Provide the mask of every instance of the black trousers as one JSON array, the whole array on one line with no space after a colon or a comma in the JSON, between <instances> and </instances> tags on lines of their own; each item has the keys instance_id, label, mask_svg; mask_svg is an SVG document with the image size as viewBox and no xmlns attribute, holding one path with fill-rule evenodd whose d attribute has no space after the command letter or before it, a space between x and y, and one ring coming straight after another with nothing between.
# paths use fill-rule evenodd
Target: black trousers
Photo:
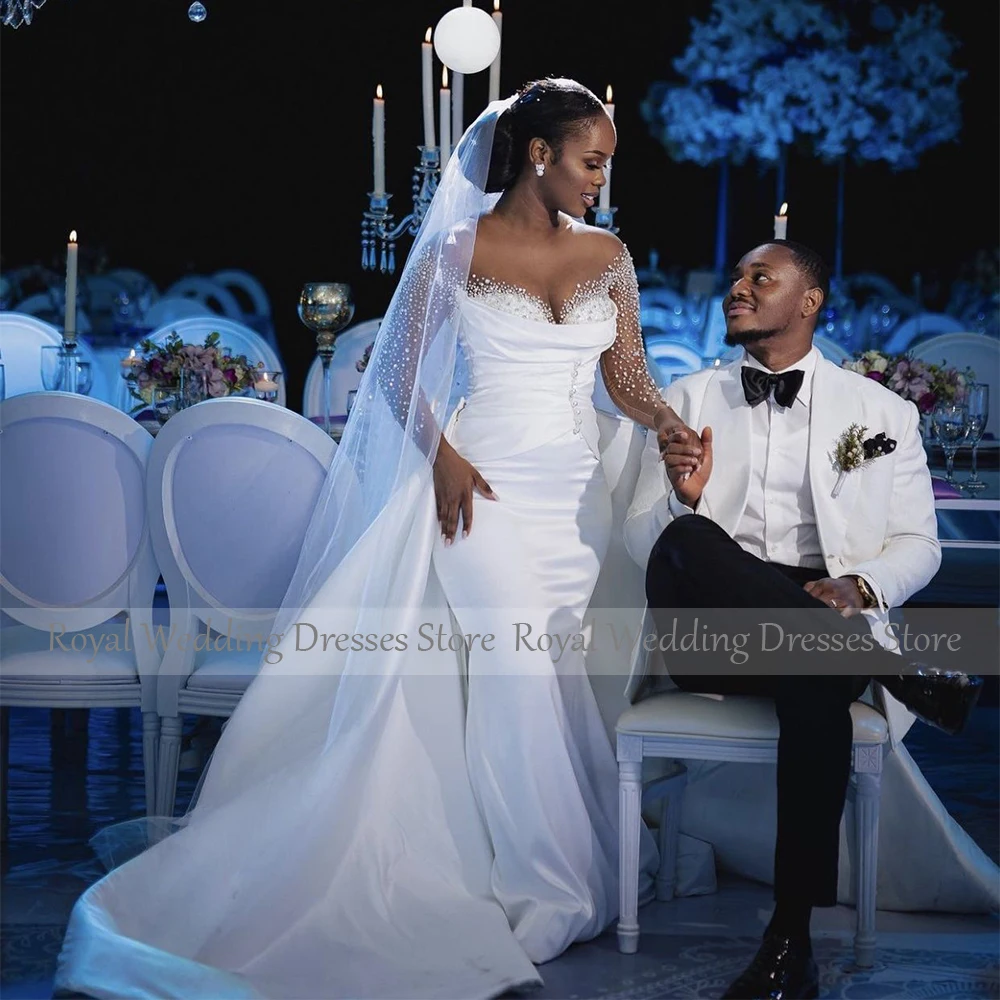
<instances>
[{"instance_id":1,"label":"black trousers","mask_svg":"<svg viewBox=\"0 0 1000 1000\"><path fill-rule=\"evenodd\" d=\"M777 777L777 836L775 852L775 899L800 905L827 906L836 905L840 823L850 774L853 730L850 707L869 684L865 666L876 666L869 656L893 655L878 648L874 653L846 653L838 659L810 656L798 650L782 661L767 660L767 673L722 674L720 657L668 652L665 657L671 679L683 690L699 692L773 697L779 722ZM676 519L663 531L650 556L646 579L647 600L661 637L676 629L679 614L684 628L692 626L694 619L686 620L684 609L697 609L698 628L720 634L735 617L743 624L757 616L789 632L809 633L818 628L841 638L872 636L866 620L860 614L847 620L802 589L806 582L826 576L826 572L766 563L741 549L713 520L691 514ZM837 663L838 674L821 673L825 664Z\"/></svg>"}]
</instances>

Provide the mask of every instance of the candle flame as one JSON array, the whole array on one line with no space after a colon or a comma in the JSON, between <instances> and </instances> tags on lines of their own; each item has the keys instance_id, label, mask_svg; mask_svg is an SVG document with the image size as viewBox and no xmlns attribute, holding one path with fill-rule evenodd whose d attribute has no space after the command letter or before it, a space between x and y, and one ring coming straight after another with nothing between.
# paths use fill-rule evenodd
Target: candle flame
<instances>
[{"instance_id":1,"label":"candle flame","mask_svg":"<svg viewBox=\"0 0 1000 1000\"><path fill-rule=\"evenodd\" d=\"M376 88L376 99L381 100L383 99L383 89L381 84L378 84Z\"/></svg>"},{"instance_id":2,"label":"candle flame","mask_svg":"<svg viewBox=\"0 0 1000 1000\"><path fill-rule=\"evenodd\" d=\"M442 88L448 88L448 67L444 65L442 73Z\"/></svg>"},{"instance_id":3,"label":"candle flame","mask_svg":"<svg viewBox=\"0 0 1000 1000\"><path fill-rule=\"evenodd\" d=\"M130 351L129 360L134 359L136 356L136 352L134 347Z\"/></svg>"},{"instance_id":4,"label":"candle flame","mask_svg":"<svg viewBox=\"0 0 1000 1000\"><path fill-rule=\"evenodd\" d=\"M425 40L424 38L425 43L430 43L432 39L432 28L428 27L425 34Z\"/></svg>"},{"instance_id":5,"label":"candle flame","mask_svg":"<svg viewBox=\"0 0 1000 1000\"><path fill-rule=\"evenodd\" d=\"M77 243L77 230L72 230L69 236L69 242L73 243Z\"/></svg>"},{"instance_id":6,"label":"candle flame","mask_svg":"<svg viewBox=\"0 0 1000 1000\"><path fill-rule=\"evenodd\" d=\"M783 202L779 211L779 216L786 216L788 209L788 202Z\"/></svg>"},{"instance_id":7,"label":"candle flame","mask_svg":"<svg viewBox=\"0 0 1000 1000\"><path fill-rule=\"evenodd\" d=\"M609 84L606 90L606 103L612 103L613 93L612 86Z\"/></svg>"}]
</instances>

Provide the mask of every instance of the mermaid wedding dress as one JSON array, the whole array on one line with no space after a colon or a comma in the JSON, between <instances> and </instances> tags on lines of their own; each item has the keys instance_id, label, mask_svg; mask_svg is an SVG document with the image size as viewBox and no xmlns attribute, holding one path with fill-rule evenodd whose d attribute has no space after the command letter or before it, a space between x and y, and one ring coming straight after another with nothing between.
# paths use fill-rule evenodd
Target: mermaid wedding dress
<instances>
[{"instance_id":1,"label":"mermaid wedding dress","mask_svg":"<svg viewBox=\"0 0 1000 1000\"><path fill-rule=\"evenodd\" d=\"M371 559L395 559L391 631L397 639L370 675L341 679L334 645L317 665L315 650L297 652L287 632L278 663L265 663L225 729L197 802L183 828L106 876L80 898L71 916L57 975L57 987L99 997L488 997L541 980L534 966L599 933L617 916L617 765L578 648L544 649L539 636L584 634L584 617L609 539L612 509L598 453L598 427L591 397L601 354L609 390L642 406L651 397L638 332L637 290L631 260L624 248L604 273L581 287L555 319L547 304L519 289L473 276L454 298L454 317L469 369L469 388L445 432L453 446L481 472L499 499L475 498L472 533L447 547L441 539L432 488L401 489L382 517L400 525L396 551L380 552L375 532L363 538L303 612L305 621L330 623L337 600L359 588ZM457 651L421 641L429 622L452 622L456 633L477 637ZM644 870L655 866L655 846L644 830Z\"/></svg>"}]
</instances>

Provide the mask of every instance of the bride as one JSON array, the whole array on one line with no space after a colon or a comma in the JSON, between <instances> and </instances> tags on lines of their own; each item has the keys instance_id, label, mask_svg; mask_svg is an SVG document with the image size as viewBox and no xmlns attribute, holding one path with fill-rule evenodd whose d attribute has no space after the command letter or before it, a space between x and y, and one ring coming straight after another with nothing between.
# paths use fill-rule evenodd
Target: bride
<instances>
[{"instance_id":1,"label":"bride","mask_svg":"<svg viewBox=\"0 0 1000 1000\"><path fill-rule=\"evenodd\" d=\"M446 169L385 319L274 632L280 636L224 731L194 808L173 834L91 886L72 911L55 985L95 997L488 997L541 981L535 966L598 934L617 916L617 767L583 664L584 616L609 539L612 509L598 454L597 423L591 399L598 363L612 399L624 413L665 437L685 426L663 402L645 367L633 262L617 237L576 221L596 202L617 138L597 96L572 80L544 79L489 107L467 131ZM467 378L464 400L454 404L454 372ZM325 641L303 647L299 640L308 624ZM653 841L644 833L644 867L655 864Z\"/></svg>"}]
</instances>

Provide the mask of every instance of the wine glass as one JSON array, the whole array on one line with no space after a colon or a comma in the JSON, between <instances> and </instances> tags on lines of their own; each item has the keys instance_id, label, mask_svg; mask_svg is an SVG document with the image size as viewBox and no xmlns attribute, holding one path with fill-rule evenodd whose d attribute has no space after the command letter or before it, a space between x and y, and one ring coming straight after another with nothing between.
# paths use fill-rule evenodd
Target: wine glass
<instances>
[{"instance_id":1,"label":"wine glass","mask_svg":"<svg viewBox=\"0 0 1000 1000\"><path fill-rule=\"evenodd\" d=\"M0 361L0 402L5 399L5 365Z\"/></svg>"},{"instance_id":2,"label":"wine glass","mask_svg":"<svg viewBox=\"0 0 1000 1000\"><path fill-rule=\"evenodd\" d=\"M40 375L43 387L48 391L56 391L62 389L64 370L63 361L64 349L62 345L45 345L41 347L40 364Z\"/></svg>"},{"instance_id":3,"label":"wine glass","mask_svg":"<svg viewBox=\"0 0 1000 1000\"><path fill-rule=\"evenodd\" d=\"M965 441L969 433L969 412L964 403L951 401L938 403L932 412L931 421L934 434L945 455L947 464L946 481L955 486L953 465L956 452Z\"/></svg>"},{"instance_id":4,"label":"wine glass","mask_svg":"<svg viewBox=\"0 0 1000 1000\"><path fill-rule=\"evenodd\" d=\"M330 410L332 405L331 392L331 374L330 363L333 356L337 335L350 323L354 313L354 304L350 286L344 283L310 282L303 285L298 304L298 314L302 323L316 335L317 350L323 367L323 426L326 433L331 434Z\"/></svg>"},{"instance_id":5,"label":"wine glass","mask_svg":"<svg viewBox=\"0 0 1000 1000\"><path fill-rule=\"evenodd\" d=\"M967 439L972 448L972 475L960 485L966 490L976 492L986 488L987 483L978 476L977 465L977 451L985 429L989 413L989 385L984 383L973 383L966 388L965 402L968 412L969 431Z\"/></svg>"},{"instance_id":6,"label":"wine glass","mask_svg":"<svg viewBox=\"0 0 1000 1000\"><path fill-rule=\"evenodd\" d=\"M75 387L73 391L79 394L88 395L91 390L93 382L92 362L76 359L75 362Z\"/></svg>"}]
</instances>

